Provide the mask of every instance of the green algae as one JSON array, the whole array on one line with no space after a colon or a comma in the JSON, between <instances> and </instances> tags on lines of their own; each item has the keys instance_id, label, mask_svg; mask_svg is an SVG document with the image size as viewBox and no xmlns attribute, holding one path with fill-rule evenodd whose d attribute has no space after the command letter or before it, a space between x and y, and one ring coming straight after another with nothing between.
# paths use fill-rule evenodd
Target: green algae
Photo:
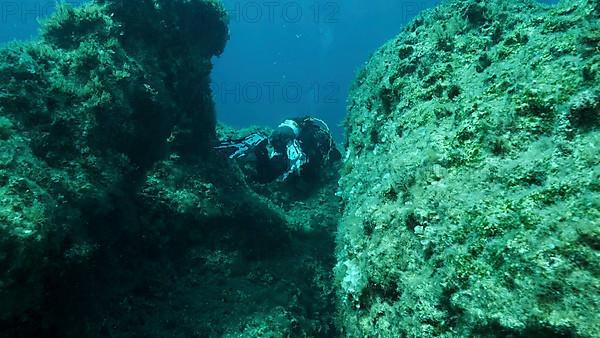
<instances>
[{"instance_id":1,"label":"green algae","mask_svg":"<svg viewBox=\"0 0 600 338\"><path fill-rule=\"evenodd\" d=\"M338 230L336 281L341 328L346 336L419 337L490 336L571 336L592 337L600 335L597 313L600 292L598 247L600 160L598 124L600 91L597 1L564 2L549 8L530 1L488 1L451 1L414 19L399 36L377 51L356 79L349 101L347 156L340 183L345 211Z\"/></svg>"},{"instance_id":2,"label":"green algae","mask_svg":"<svg viewBox=\"0 0 600 338\"><path fill-rule=\"evenodd\" d=\"M269 194L282 188L276 185L260 185L245 178L243 168L211 151L217 135L215 114L209 86L212 56L221 54L228 38L227 17L219 2L199 0L161 0L153 1L95 1L76 8L64 5L43 24L40 38L30 42L15 42L0 49L0 267L0 336L120 337L141 336L168 337L257 335L271 332L273 336L329 336L333 334L333 291L330 272L334 264L332 233L338 218L334 169L330 174L333 179L300 198L285 192L274 198Z\"/></svg>"},{"instance_id":3,"label":"green algae","mask_svg":"<svg viewBox=\"0 0 600 338\"><path fill-rule=\"evenodd\" d=\"M28 322L31 310L40 311L45 305L44 294L55 292L50 287L57 276L89 262L93 248L103 247L92 238L90 224L95 224L95 218L116 209L115 203L134 194L134 184L149 166L166 152L166 138L175 126L186 128L179 111L186 111L172 100L160 64L151 59L131 54L123 40L126 23L109 11L108 6L91 3L76 9L63 4L43 25L40 39L26 43L14 42L0 50L0 83L1 145L2 207L0 211L2 264L2 322ZM221 9L200 1L194 4L212 11L217 21L224 19ZM202 113L208 131L214 128L214 113ZM218 36L219 31L226 32L225 22L221 21L210 35ZM199 64L205 69L197 69L196 76L207 77L210 66ZM198 142L208 143L212 137L207 131ZM33 329L49 325L49 323L30 324ZM223 47L213 46L212 54L219 53ZM162 91L149 91L151 84ZM46 321L55 313L49 312ZM209 92L207 84L202 90Z\"/></svg>"}]
</instances>

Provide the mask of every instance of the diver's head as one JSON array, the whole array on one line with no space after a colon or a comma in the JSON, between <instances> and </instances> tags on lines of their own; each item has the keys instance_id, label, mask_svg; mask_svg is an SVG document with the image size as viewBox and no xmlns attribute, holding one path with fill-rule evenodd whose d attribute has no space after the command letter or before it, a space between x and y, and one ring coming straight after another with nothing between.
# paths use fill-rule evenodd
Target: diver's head
<instances>
[{"instance_id":1,"label":"diver's head","mask_svg":"<svg viewBox=\"0 0 600 338\"><path fill-rule=\"evenodd\" d=\"M269 141L274 150L279 153L285 153L286 147L288 143L292 141L295 137L293 130L287 127L278 127L271 135Z\"/></svg>"},{"instance_id":2,"label":"diver's head","mask_svg":"<svg viewBox=\"0 0 600 338\"><path fill-rule=\"evenodd\" d=\"M291 120L286 120L275 129L270 136L269 141L274 150L279 153L285 153L287 145L297 137L299 133L299 129L297 123Z\"/></svg>"}]
</instances>

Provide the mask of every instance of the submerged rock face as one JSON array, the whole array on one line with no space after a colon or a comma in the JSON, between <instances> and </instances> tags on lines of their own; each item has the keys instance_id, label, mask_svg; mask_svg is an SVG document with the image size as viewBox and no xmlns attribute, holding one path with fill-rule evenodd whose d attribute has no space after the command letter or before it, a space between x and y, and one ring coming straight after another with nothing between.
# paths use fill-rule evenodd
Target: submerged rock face
<instances>
[{"instance_id":1,"label":"submerged rock face","mask_svg":"<svg viewBox=\"0 0 600 338\"><path fill-rule=\"evenodd\" d=\"M331 169L331 179L301 198L284 193L281 186L251 184L237 165L213 152L211 146L216 140L215 114L209 88L210 58L223 52L228 32L225 13L218 2L207 0L154 0L118 1L98 0L77 8L63 7L43 25L42 36L36 41L12 44L0 49L0 337L217 337L294 336L329 337L334 335L331 273L334 263L334 231L339 216L335 170Z\"/></svg>"},{"instance_id":2,"label":"submerged rock face","mask_svg":"<svg viewBox=\"0 0 600 338\"><path fill-rule=\"evenodd\" d=\"M215 133L215 118L209 88L210 57L221 53L227 37L227 25L224 11L217 3L209 1L164 1L128 3L130 9L135 9L139 17L133 18L120 11L118 1L91 2L79 8L63 6L43 25L40 39L31 42L10 44L0 50L0 195L2 199L0 214L0 327L2 334L10 334L6 330L32 318L48 302L62 302L43 298L59 285L64 270L87 264L102 241L98 234L116 239L124 228L110 227L122 223L116 210L134 210L131 199L136 193L136 186L156 161L174 150L189 159L206 154ZM169 26L153 18L178 16L176 11L185 10L194 13L201 12L207 20L193 31L197 39L173 40L169 36L191 34L181 31L191 25L183 18L173 18ZM150 41L134 36L134 25L162 30L153 36L153 48L146 48ZM172 81L176 74L182 74L179 81ZM37 323L41 326L53 326L48 323Z\"/></svg>"},{"instance_id":3,"label":"submerged rock face","mask_svg":"<svg viewBox=\"0 0 600 338\"><path fill-rule=\"evenodd\" d=\"M497 336L569 336L596 337L600 335L597 307L600 302L600 119L600 35L599 4L597 0L563 1L555 7L545 7L533 1L470 0L449 2L414 19L399 36L378 50L357 77L349 102L347 154L340 184L345 209L338 231L336 281L341 328L346 336L418 337Z\"/></svg>"}]
</instances>

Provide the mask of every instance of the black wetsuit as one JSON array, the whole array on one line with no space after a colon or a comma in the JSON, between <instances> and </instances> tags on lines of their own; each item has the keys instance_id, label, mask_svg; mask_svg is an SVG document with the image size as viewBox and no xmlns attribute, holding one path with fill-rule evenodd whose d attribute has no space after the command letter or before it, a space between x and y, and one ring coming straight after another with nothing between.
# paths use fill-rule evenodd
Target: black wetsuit
<instances>
[{"instance_id":1,"label":"black wetsuit","mask_svg":"<svg viewBox=\"0 0 600 338\"><path fill-rule=\"evenodd\" d=\"M315 177L319 175L324 166L333 162L341 159L341 155L337 148L330 132L326 129L318 122L309 117L291 119L298 124L300 131L298 138L302 149L308 157L308 162L302 167L302 176L309 177Z\"/></svg>"},{"instance_id":2,"label":"black wetsuit","mask_svg":"<svg viewBox=\"0 0 600 338\"><path fill-rule=\"evenodd\" d=\"M236 141L229 140L221 142L221 146L215 147L229 154L231 158L244 158L252 153L257 171L253 175L258 182L268 182L276 180L286 180L290 177L302 177L311 179L318 178L324 167L341 158L341 154L338 150L326 124L321 120L307 116L308 117L296 118L287 120L275 129L268 138L268 143L264 134L255 133ZM256 142L262 138L264 141ZM230 154L235 151L234 155Z\"/></svg>"}]
</instances>

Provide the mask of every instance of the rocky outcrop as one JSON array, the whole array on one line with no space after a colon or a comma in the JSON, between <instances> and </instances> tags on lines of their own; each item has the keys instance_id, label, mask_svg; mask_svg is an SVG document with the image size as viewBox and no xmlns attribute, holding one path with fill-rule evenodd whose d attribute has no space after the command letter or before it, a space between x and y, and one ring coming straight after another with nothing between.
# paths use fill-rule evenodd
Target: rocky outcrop
<instances>
[{"instance_id":1,"label":"rocky outcrop","mask_svg":"<svg viewBox=\"0 0 600 338\"><path fill-rule=\"evenodd\" d=\"M123 228L111 228L119 222L115 211L133 207L123 203L136 194L136 186L153 164L171 151L178 151L190 158L207 153L209 140L214 138L215 119L208 86L211 56L221 53L227 36L225 14L218 4L205 1L169 1L170 7L162 8L144 4L132 6L140 16L134 19L119 9L119 1L101 3L91 3L78 8L63 6L43 25L41 38L32 42L12 43L0 50L0 106L2 137L0 141L2 162L0 168L2 204L0 215L1 308L0 320L16 323L43 307L45 294L51 294L69 265L87 264L97 249L105 244L96 235L101 232L118 238ZM185 18L176 18L169 28L153 18L174 16L184 8L191 12L201 12L211 19L193 32L204 39L171 41L170 37L186 26ZM139 24L162 31L154 36L154 49L139 49L146 41L132 33ZM195 135L200 147L192 147L191 140L178 135ZM185 74L183 81L174 83L171 78L178 73ZM182 96L191 97L186 103L177 99ZM179 56L185 50L188 57ZM103 224L108 218L113 224Z\"/></svg>"},{"instance_id":2,"label":"rocky outcrop","mask_svg":"<svg viewBox=\"0 0 600 338\"><path fill-rule=\"evenodd\" d=\"M338 213L333 184L323 186L302 201L281 195L273 201L266 193L274 189L249 185L237 165L211 151L216 138L216 120L209 86L212 56L222 53L228 34L226 15L219 2L207 0L97 1L75 8L63 6L43 24L41 37L35 41L14 43L0 49L0 271L0 337L191 336L252 336L269 331L279 335L328 336L333 329L331 312L332 292L329 272L333 266L333 231Z\"/></svg>"},{"instance_id":3,"label":"rocky outcrop","mask_svg":"<svg viewBox=\"0 0 600 338\"><path fill-rule=\"evenodd\" d=\"M600 69L598 0L564 1L551 8L532 1L466 0L450 1L416 18L394 39L377 51L358 75L349 100L347 152L340 182L344 211L337 238L336 289L341 328L346 336L417 337L497 336L530 337L595 337L600 335L597 306L600 301L600 223L600 155L599 151Z\"/></svg>"}]
</instances>

